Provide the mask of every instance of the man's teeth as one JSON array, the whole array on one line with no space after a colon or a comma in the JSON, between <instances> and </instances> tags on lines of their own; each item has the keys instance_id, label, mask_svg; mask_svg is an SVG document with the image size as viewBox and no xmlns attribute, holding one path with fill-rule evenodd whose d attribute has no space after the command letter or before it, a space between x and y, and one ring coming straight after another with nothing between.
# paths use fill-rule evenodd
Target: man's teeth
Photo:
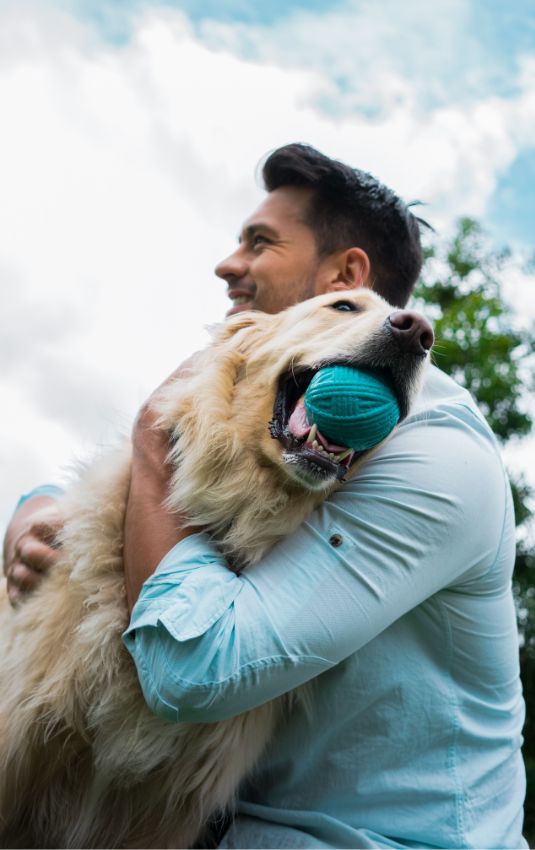
<instances>
[{"instance_id":1,"label":"man's teeth","mask_svg":"<svg viewBox=\"0 0 535 850\"><path fill-rule=\"evenodd\" d=\"M233 301L233 305L236 306L246 303L250 300L249 296L243 295L236 297L232 299Z\"/></svg>"}]
</instances>

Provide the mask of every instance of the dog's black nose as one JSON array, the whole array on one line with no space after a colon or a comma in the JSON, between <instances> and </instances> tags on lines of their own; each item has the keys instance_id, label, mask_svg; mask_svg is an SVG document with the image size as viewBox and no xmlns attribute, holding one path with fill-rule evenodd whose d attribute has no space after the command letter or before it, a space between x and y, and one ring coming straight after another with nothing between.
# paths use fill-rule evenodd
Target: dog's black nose
<instances>
[{"instance_id":1,"label":"dog's black nose","mask_svg":"<svg viewBox=\"0 0 535 850\"><path fill-rule=\"evenodd\" d=\"M427 353L432 347L434 340L434 334L431 326L425 318L416 312L403 310L392 313L388 318L387 322L392 333L403 351L409 353L422 355Z\"/></svg>"}]
</instances>

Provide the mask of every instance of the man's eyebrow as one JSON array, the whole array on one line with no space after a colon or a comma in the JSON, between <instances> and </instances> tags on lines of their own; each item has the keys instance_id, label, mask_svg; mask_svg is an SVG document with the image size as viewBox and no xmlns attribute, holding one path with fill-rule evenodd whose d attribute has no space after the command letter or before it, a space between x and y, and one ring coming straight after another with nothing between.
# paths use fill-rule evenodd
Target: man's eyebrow
<instances>
[{"instance_id":1,"label":"man's eyebrow","mask_svg":"<svg viewBox=\"0 0 535 850\"><path fill-rule=\"evenodd\" d=\"M238 242L247 241L251 240L257 233L262 233L272 237L273 238L279 238L279 233L274 228L262 222L257 222L246 226L238 237Z\"/></svg>"}]
</instances>

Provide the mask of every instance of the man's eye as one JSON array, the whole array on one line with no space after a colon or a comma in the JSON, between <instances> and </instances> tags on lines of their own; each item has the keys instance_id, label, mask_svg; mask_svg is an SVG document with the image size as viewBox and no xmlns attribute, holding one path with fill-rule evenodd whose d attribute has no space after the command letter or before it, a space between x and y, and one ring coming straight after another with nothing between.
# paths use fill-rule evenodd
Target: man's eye
<instances>
[{"instance_id":1,"label":"man's eye","mask_svg":"<svg viewBox=\"0 0 535 850\"><path fill-rule=\"evenodd\" d=\"M267 244L269 241L266 237L260 234L256 234L252 239L252 243L253 247L264 244Z\"/></svg>"},{"instance_id":2,"label":"man's eye","mask_svg":"<svg viewBox=\"0 0 535 850\"><path fill-rule=\"evenodd\" d=\"M338 301L328 306L332 309L348 312L360 312L360 308L353 302L343 300L345 301Z\"/></svg>"}]
</instances>

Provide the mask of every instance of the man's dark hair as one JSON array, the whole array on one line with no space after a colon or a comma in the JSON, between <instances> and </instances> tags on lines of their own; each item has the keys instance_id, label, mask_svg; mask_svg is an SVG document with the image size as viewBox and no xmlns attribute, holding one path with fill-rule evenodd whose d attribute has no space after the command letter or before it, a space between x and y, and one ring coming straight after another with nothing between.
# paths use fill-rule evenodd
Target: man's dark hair
<instances>
[{"instance_id":1,"label":"man's dark hair","mask_svg":"<svg viewBox=\"0 0 535 850\"><path fill-rule=\"evenodd\" d=\"M369 174L327 157L312 147L304 144L294 143L277 149L269 155L261 168L265 188L269 192L281 187L293 186L313 189L313 193L304 222L314 231L318 253L322 257L354 246L362 248L369 256L371 267L370 286L391 304L402 307L407 303L423 264L419 223L426 224L412 214L405 203L390 190Z\"/></svg>"}]
</instances>

